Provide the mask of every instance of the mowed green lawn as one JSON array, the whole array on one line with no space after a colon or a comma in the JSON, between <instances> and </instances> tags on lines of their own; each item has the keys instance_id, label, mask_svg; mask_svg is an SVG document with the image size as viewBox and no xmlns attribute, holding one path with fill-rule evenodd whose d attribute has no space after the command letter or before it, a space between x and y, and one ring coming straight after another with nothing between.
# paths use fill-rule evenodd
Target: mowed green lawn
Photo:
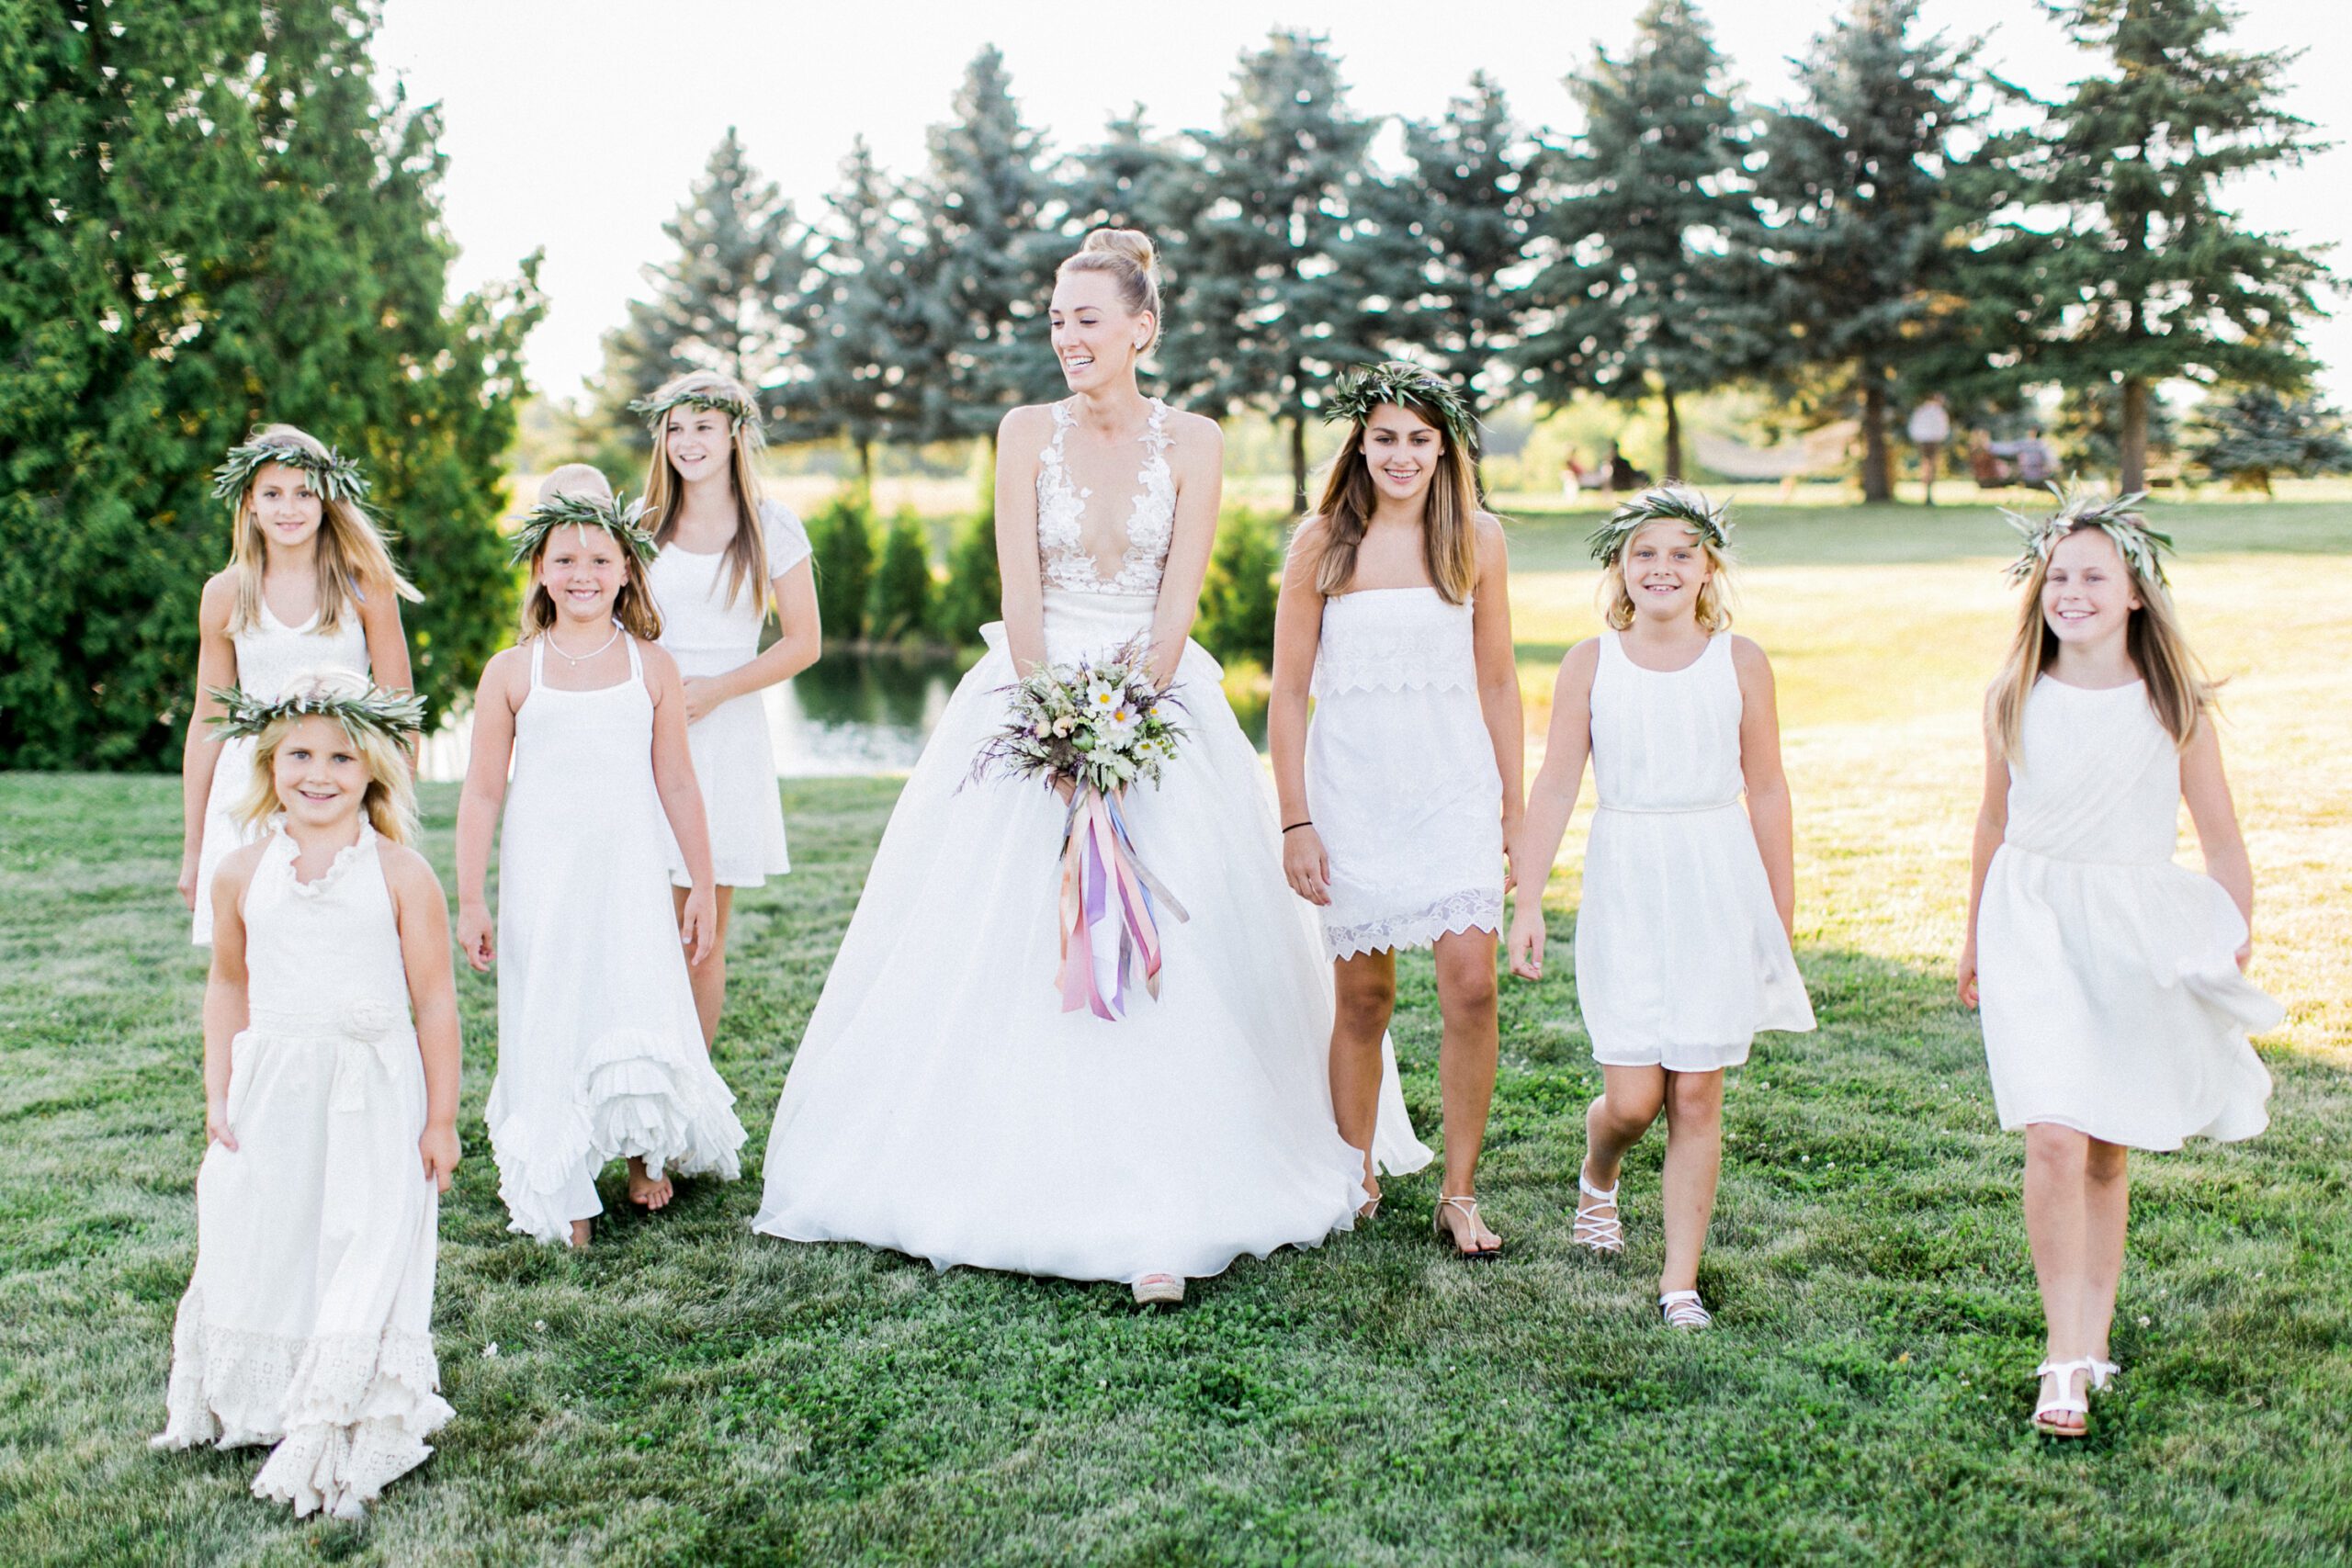
<instances>
[{"instance_id":1,"label":"mowed green lawn","mask_svg":"<svg viewBox=\"0 0 2352 1568\"><path fill-rule=\"evenodd\" d=\"M1798 809L1801 954L1824 1026L1813 1036L1768 1036L1729 1088L1724 1193L1702 1280L1720 1327L1685 1337L1655 1325L1657 1139L1628 1165L1629 1257L1600 1267L1567 1243L1582 1107L1597 1084L1567 978L1506 987L1503 1070L1483 1188L1510 1253L1479 1269L1452 1262L1427 1234L1433 1175L1396 1182L1380 1221L1317 1250L1243 1262L1173 1314L1137 1316L1120 1292L930 1268L856 1247L797 1247L749 1235L769 1112L896 790L892 780L785 785L797 870L741 907L720 1062L753 1134L741 1186L695 1185L658 1221L615 1216L579 1257L507 1236L479 1115L493 1057L494 987L466 976L468 1163L444 1209L436 1336L456 1423L364 1525L300 1522L244 1495L259 1453L154 1455L172 1312L194 1254L191 1179L201 1149L198 959L170 889L178 843L176 785L167 778L0 777L0 1559L14 1562L2319 1562L2352 1555L2352 1228L2344 1218L2352 1027L2343 911L2352 906L2352 505L2174 508L2184 615L2226 693L2226 747L2258 875L2256 974L2290 1009L2264 1054L2278 1081L2271 1132L2253 1144L2141 1160L2116 1348L2127 1370L2081 1445L2052 1449L2025 1432L2041 1329L2017 1200L2019 1145L1995 1126L1973 1021L1950 997L1979 763L1974 706L2012 623L2001 530L1986 510L1751 511L1738 623L1774 656ZM1593 626L1582 516L1519 524L1513 602L1530 695L1545 694L1559 649ZM1434 1130L1437 1019L1426 956L1408 961L1396 1033L1416 1118ZM1549 896L1555 942L1572 931L1579 824ZM447 877L453 791L429 791L429 849Z\"/></svg>"}]
</instances>

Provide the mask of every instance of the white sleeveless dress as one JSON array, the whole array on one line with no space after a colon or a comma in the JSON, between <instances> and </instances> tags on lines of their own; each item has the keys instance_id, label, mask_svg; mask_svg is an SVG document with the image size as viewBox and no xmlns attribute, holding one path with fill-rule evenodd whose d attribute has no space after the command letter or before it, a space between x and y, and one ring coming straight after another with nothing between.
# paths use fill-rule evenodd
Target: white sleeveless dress
<instances>
[{"instance_id":1,"label":"white sleeveless dress","mask_svg":"<svg viewBox=\"0 0 2352 1568\"><path fill-rule=\"evenodd\" d=\"M1742 1064L1758 1031L1810 1032L1815 1021L1741 799L1744 788L1739 739L1743 704L1728 632L1713 636L1698 660L1679 671L1653 671L1634 664L1612 629L1602 633L1591 701L1591 759L1597 799L1588 846L1574 943L1578 1001L1597 1063L1702 1073Z\"/></svg>"},{"instance_id":2,"label":"white sleeveless dress","mask_svg":"<svg viewBox=\"0 0 2352 1568\"><path fill-rule=\"evenodd\" d=\"M755 887L790 869L775 756L763 694L754 692L729 700L690 727L688 734L695 772L705 800L715 878L721 886ZM766 584L746 581L731 603L725 597L729 568L725 550L700 555L672 545L664 546L649 572L662 623L661 644L675 659L684 678L705 678L724 674L750 661L759 653ZM761 505L769 578L779 576L809 556L811 547L801 521L789 508L772 501ZM682 855L671 840L670 878L676 887L692 885Z\"/></svg>"},{"instance_id":3,"label":"white sleeveless dress","mask_svg":"<svg viewBox=\"0 0 2352 1568\"><path fill-rule=\"evenodd\" d=\"M1433 944L1438 936L1469 930L1499 931L1503 903L1502 783L1479 702L1470 603L1449 604L1433 586L1351 591L1325 600L1312 688L1316 701L1306 756L1308 812L1330 862L1329 904L1319 910L1327 951L1332 958Z\"/></svg>"},{"instance_id":4,"label":"white sleeveless dress","mask_svg":"<svg viewBox=\"0 0 2352 1568\"><path fill-rule=\"evenodd\" d=\"M394 912L375 834L363 824L358 840L308 885L296 881L294 841L276 824L241 906L246 931L248 1027L233 1039L226 1115L238 1149L209 1145L197 1179L198 1259L175 1320L166 1429L152 1440L159 1448L277 1444L253 1484L254 1494L346 1517L432 1452L424 1439L447 1421L430 1332L438 1197L420 1161L427 1097Z\"/></svg>"},{"instance_id":5,"label":"white sleeveless dress","mask_svg":"<svg viewBox=\"0 0 2352 1568\"><path fill-rule=\"evenodd\" d=\"M347 604L337 631L326 635L317 631L317 613L298 628L286 626L270 611L266 595L261 597L257 625L232 635L236 654L236 685L264 701L275 701L296 676L328 667L367 676L370 668L366 638L356 604ZM224 742L217 754L200 840L191 942L196 945L210 945L212 925L210 885L222 861L254 836L235 820L232 809L247 790L254 752L254 739L240 736Z\"/></svg>"},{"instance_id":6,"label":"white sleeveless dress","mask_svg":"<svg viewBox=\"0 0 2352 1568\"><path fill-rule=\"evenodd\" d=\"M1173 683L1188 732L1159 786L1132 790L1125 812L1141 855L1191 914L1189 923L1166 922L1161 995L1114 1023L1061 1009L1055 981L1063 804L1043 784L995 777L967 784L977 750L1004 723L1014 671L1001 624L988 626L988 652L958 686L899 798L827 982L793 1062L768 1145L759 1232L797 1241L858 1241L930 1259L1042 1276L1130 1281L1148 1272L1214 1276L1238 1256L1313 1244L1353 1223L1363 1159L1336 1132L1327 1078L1332 987L1306 907L1286 887L1265 774L1222 693L1218 665L1188 643ZM1060 404L1037 482L1046 657L1060 663L1148 635L1175 520L1164 407L1154 402L1118 570L1105 581L1080 542L1085 502L1062 463L1070 411ZM1396 1169L1425 1163L1392 1080L1384 1093L1380 1155Z\"/></svg>"},{"instance_id":7,"label":"white sleeveless dress","mask_svg":"<svg viewBox=\"0 0 2352 1568\"><path fill-rule=\"evenodd\" d=\"M571 1222L602 1213L594 1179L608 1161L640 1156L650 1171L735 1179L744 1132L705 1047L668 886L668 832L651 768L653 706L635 638L625 637L631 668L628 680L597 690L566 691L543 684L546 637L532 641L530 694L515 714L513 773L503 816L498 888L499 1064L485 1111L512 1231L568 1245Z\"/></svg>"},{"instance_id":8,"label":"white sleeveless dress","mask_svg":"<svg viewBox=\"0 0 2352 1568\"><path fill-rule=\"evenodd\" d=\"M1988 868L1978 919L1979 995L1988 1066L2002 1126L2053 1122L2110 1143L2151 1150L2177 1149L2190 1135L2233 1142L2264 1130L2271 1079L2246 1038L2278 1025L2284 1010L2241 974L2233 958L2248 930L2229 895L2215 880L2175 863L2180 798L2179 751L2151 709L2142 682L2102 691L2075 687L2043 676L2029 695L2018 760L2012 761L2006 834Z\"/></svg>"}]
</instances>

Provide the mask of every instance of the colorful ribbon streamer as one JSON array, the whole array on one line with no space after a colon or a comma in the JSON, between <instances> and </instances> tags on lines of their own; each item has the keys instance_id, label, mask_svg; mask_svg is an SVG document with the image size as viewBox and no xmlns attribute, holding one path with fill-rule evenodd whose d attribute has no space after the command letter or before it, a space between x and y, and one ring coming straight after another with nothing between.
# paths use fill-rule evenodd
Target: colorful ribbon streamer
<instances>
[{"instance_id":1,"label":"colorful ribbon streamer","mask_svg":"<svg viewBox=\"0 0 2352 1568\"><path fill-rule=\"evenodd\" d=\"M1064 1012L1087 1010L1107 1021L1125 1018L1134 985L1158 999L1163 954L1159 924L1160 908L1178 923L1188 920L1188 913L1139 860L1115 797L1106 797L1091 786L1082 786L1072 798L1066 824L1060 893L1060 965L1056 977Z\"/></svg>"}]
</instances>

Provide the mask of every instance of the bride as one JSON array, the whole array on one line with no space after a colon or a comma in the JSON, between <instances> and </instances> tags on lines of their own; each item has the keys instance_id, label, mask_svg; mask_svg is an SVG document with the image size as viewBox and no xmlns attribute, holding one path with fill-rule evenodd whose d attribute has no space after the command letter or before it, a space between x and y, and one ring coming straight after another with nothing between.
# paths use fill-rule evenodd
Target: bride
<instances>
[{"instance_id":1,"label":"bride","mask_svg":"<svg viewBox=\"0 0 2352 1568\"><path fill-rule=\"evenodd\" d=\"M1222 695L1219 666L1188 636L1212 547L1221 489L1221 433L1215 423L1141 395L1135 367L1159 333L1159 298L1151 243L1136 231L1096 230L1059 269L1051 300L1052 341L1072 397L1009 412L1000 429L997 525L1005 620L983 629L989 651L962 682L902 792L785 1086L767 1150L759 1232L798 1241L857 1241L953 1265L1130 1284L1138 1302L1180 1302L1185 1280L1351 1226L1364 1201L1363 1156L1337 1133L1325 1071L1332 993L1307 907L1288 891L1261 764ZM976 751L1002 725L1015 672L1108 649L1144 637L1156 679L1182 703L1185 735L1159 785L1131 790L1124 806L1139 853L1192 917L1163 923L1161 994L1114 1022L1061 1010L1056 977L1064 801L1038 783L969 777ZM1412 1135L1390 1064L1374 1152L1387 1169L1416 1170L1431 1157Z\"/></svg>"}]
</instances>

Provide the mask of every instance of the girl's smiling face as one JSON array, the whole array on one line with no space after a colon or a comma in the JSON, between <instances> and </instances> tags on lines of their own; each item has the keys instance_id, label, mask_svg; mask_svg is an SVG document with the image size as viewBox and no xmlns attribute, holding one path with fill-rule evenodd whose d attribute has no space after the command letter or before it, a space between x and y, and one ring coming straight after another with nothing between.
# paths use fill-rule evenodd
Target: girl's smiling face
<instances>
[{"instance_id":1,"label":"girl's smiling face","mask_svg":"<svg viewBox=\"0 0 2352 1568\"><path fill-rule=\"evenodd\" d=\"M310 828L326 829L344 823L362 808L372 774L362 748L351 739L338 721L317 714L298 718L277 746L272 763L272 779L280 806L289 818Z\"/></svg>"},{"instance_id":2,"label":"girl's smiling face","mask_svg":"<svg viewBox=\"0 0 2352 1568\"><path fill-rule=\"evenodd\" d=\"M2045 624L2061 643L2082 647L2125 635L2132 613L2142 606L2127 565L2114 541L2099 527L2075 528L2052 547L2040 598Z\"/></svg>"},{"instance_id":3,"label":"girl's smiling face","mask_svg":"<svg viewBox=\"0 0 2352 1568\"><path fill-rule=\"evenodd\" d=\"M622 555L624 547L605 528L581 525L553 528L540 555L537 577L562 619L579 624L600 624L613 618L619 592L627 582L627 566Z\"/></svg>"},{"instance_id":4,"label":"girl's smiling face","mask_svg":"<svg viewBox=\"0 0 2352 1568\"><path fill-rule=\"evenodd\" d=\"M1150 336L1148 317L1128 310L1114 276L1102 271L1071 270L1058 276L1049 304L1052 344L1070 390L1081 392L1110 387L1130 372Z\"/></svg>"},{"instance_id":5,"label":"girl's smiling face","mask_svg":"<svg viewBox=\"0 0 2352 1568\"><path fill-rule=\"evenodd\" d=\"M1364 460L1377 493L1385 499L1409 502L1427 494L1444 445L1441 429L1414 412L1394 403L1375 404L1366 417L1362 444Z\"/></svg>"},{"instance_id":6,"label":"girl's smiling face","mask_svg":"<svg viewBox=\"0 0 2352 1568\"><path fill-rule=\"evenodd\" d=\"M733 423L726 413L682 404L668 412L662 436L665 456L684 483L690 485L728 473L733 447Z\"/></svg>"},{"instance_id":7,"label":"girl's smiling face","mask_svg":"<svg viewBox=\"0 0 2352 1568\"><path fill-rule=\"evenodd\" d=\"M323 520L323 503L305 469L271 462L261 467L255 473L249 491L249 507L266 543L281 548L298 548L314 538Z\"/></svg>"},{"instance_id":8,"label":"girl's smiling face","mask_svg":"<svg viewBox=\"0 0 2352 1568\"><path fill-rule=\"evenodd\" d=\"M1688 525L1671 520L1647 523L1628 540L1620 560L1625 589L1638 616L1667 620L1695 615L1699 592L1713 576L1713 562L1694 532Z\"/></svg>"}]
</instances>

